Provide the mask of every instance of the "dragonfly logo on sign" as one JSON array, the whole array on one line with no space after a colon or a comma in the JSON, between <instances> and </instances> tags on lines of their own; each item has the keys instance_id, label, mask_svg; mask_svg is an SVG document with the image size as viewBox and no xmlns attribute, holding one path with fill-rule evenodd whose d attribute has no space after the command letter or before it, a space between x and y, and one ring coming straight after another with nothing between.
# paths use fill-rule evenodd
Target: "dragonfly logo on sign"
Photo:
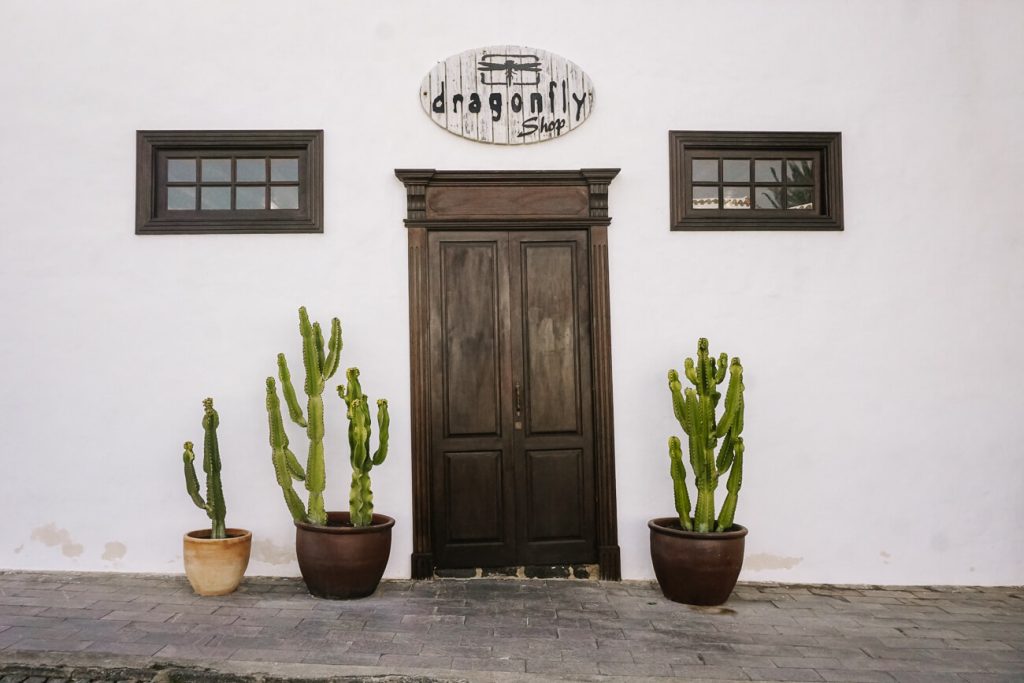
<instances>
[{"instance_id":1,"label":"dragonfly logo on sign","mask_svg":"<svg viewBox=\"0 0 1024 683\"><path fill-rule=\"evenodd\" d=\"M553 53L524 47L500 46L466 51L438 63L423 80L420 91L421 105L436 124L452 133L471 140L496 144L526 144L557 138L579 127L589 116L593 108L594 92L590 78L575 64Z\"/></svg>"}]
</instances>

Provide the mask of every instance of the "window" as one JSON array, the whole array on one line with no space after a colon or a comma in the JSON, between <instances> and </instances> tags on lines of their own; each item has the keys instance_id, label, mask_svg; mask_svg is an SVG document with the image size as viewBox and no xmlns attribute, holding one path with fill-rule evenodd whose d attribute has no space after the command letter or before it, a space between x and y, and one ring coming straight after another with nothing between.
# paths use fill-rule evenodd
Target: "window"
<instances>
[{"instance_id":1,"label":"window","mask_svg":"<svg viewBox=\"0 0 1024 683\"><path fill-rule=\"evenodd\" d=\"M137 199L136 234L299 232L322 232L322 131L137 131Z\"/></svg>"},{"instance_id":2,"label":"window","mask_svg":"<svg viewBox=\"0 0 1024 683\"><path fill-rule=\"evenodd\" d=\"M670 131L671 230L842 230L841 163L840 133L765 133Z\"/></svg>"}]
</instances>

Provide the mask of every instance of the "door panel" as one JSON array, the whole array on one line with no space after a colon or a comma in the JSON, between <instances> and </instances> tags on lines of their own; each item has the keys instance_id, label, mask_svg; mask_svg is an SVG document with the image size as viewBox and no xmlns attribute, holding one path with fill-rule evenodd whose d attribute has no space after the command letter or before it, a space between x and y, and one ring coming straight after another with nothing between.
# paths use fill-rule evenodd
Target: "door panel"
<instances>
[{"instance_id":1,"label":"door panel","mask_svg":"<svg viewBox=\"0 0 1024 683\"><path fill-rule=\"evenodd\" d=\"M432 515L435 565L441 568L596 562L595 504L590 353L588 244L585 231L485 232L434 232L429 234L430 300Z\"/></svg>"}]
</instances>

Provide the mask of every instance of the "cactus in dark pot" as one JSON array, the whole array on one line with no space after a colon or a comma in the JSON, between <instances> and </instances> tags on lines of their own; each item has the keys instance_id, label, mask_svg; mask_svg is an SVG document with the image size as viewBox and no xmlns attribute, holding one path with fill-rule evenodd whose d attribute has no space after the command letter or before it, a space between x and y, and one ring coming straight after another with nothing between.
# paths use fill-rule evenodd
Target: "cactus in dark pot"
<instances>
[{"instance_id":1,"label":"cactus in dark pot","mask_svg":"<svg viewBox=\"0 0 1024 683\"><path fill-rule=\"evenodd\" d=\"M328 522L323 497L326 482L323 440L324 434L324 409L322 397L326 381L332 377L338 369L342 347L341 327L338 318L332 318L330 336L325 349L324 338L319 323L311 323L304 306L299 311L299 327L302 340L302 354L305 373L304 392L307 398L305 415L299 404L284 354L277 355L278 373L290 418L306 430L309 446L305 471L289 447L289 442L284 426L274 378L269 376L266 381L266 405L268 413L272 458L278 483L282 488L287 505L295 521L323 525ZM303 481L309 494L308 504L305 508L293 488L292 479Z\"/></svg>"},{"instance_id":2,"label":"cactus in dark pot","mask_svg":"<svg viewBox=\"0 0 1024 683\"><path fill-rule=\"evenodd\" d=\"M728 531L733 525L738 495L742 482L744 443L742 436L744 408L742 366L738 357L731 360L724 352L716 359L709 353L707 338L698 340L697 360L686 358L684 366L685 377L695 386L683 389L678 372L670 369L668 379L675 416L688 439L689 458L697 492L696 505L691 515L691 498L687 487L680 440L673 435L669 440L670 471L673 480L675 504L682 529L704 533ZM714 496L720 479L727 474L727 494L716 521ZM715 415L722 396L716 388L728 379L721 417Z\"/></svg>"},{"instance_id":3,"label":"cactus in dark pot","mask_svg":"<svg viewBox=\"0 0 1024 683\"><path fill-rule=\"evenodd\" d=\"M204 411L202 423L204 431L203 456L203 468L206 479L206 500L200 495L198 478L194 466L193 442L189 441L185 442L183 455L186 489L196 506L205 511L211 521L211 539L226 539L225 519L226 509L221 482L221 462L216 430L219 424L219 417L213 406L213 398L207 398L203 401Z\"/></svg>"},{"instance_id":4,"label":"cactus in dark pot","mask_svg":"<svg viewBox=\"0 0 1024 683\"><path fill-rule=\"evenodd\" d=\"M371 525L373 513L373 494L371 489L370 470L375 466L383 464L388 452L389 426L388 404L386 399L377 399L378 449L370 455L371 422L368 397L363 393L359 380L359 368L349 368L346 372L347 385L338 385L337 391L346 404L349 423L350 460L352 468L352 480L350 494L350 519L353 526L358 527Z\"/></svg>"}]
</instances>

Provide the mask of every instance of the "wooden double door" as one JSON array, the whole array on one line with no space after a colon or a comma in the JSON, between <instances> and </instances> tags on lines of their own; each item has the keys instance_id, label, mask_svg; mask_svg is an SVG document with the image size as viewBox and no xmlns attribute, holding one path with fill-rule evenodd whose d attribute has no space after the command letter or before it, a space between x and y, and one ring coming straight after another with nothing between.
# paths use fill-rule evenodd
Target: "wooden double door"
<instances>
[{"instance_id":1,"label":"wooden double door","mask_svg":"<svg viewBox=\"0 0 1024 683\"><path fill-rule=\"evenodd\" d=\"M433 563L440 568L586 563L597 562L592 376L589 251L588 230L460 230L430 230L427 242L429 325L430 510Z\"/></svg>"}]
</instances>

